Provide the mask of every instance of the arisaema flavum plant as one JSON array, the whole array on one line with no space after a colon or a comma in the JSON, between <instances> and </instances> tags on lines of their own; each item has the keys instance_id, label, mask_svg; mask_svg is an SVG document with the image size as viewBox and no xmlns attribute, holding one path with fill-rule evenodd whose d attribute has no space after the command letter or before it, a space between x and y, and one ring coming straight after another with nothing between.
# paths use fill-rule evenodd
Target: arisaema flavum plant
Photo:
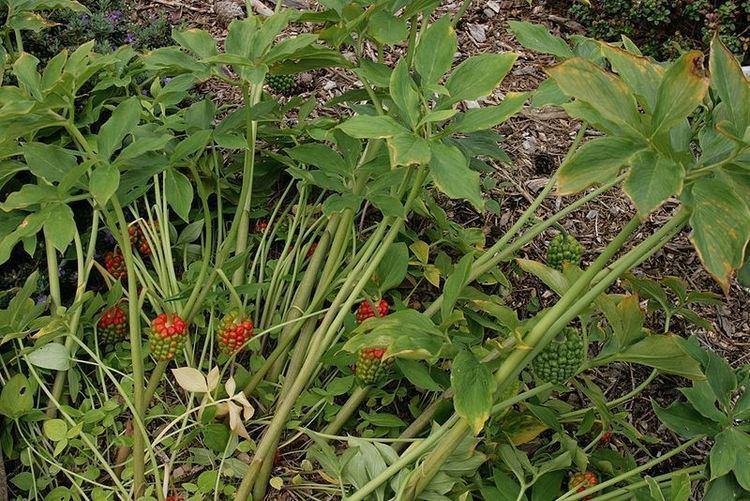
<instances>
[{"instance_id":1,"label":"arisaema flavum plant","mask_svg":"<svg viewBox=\"0 0 750 501\"><path fill-rule=\"evenodd\" d=\"M688 499L694 481L701 480L704 499L738 499L750 493L749 373L673 329L672 318L710 328L693 307L720 302L719 296L691 291L677 276L662 281L677 299L672 305L660 284L628 273L687 233L704 268L728 294L734 273L746 274L750 215L750 86L735 58L716 38L708 58L694 51L666 64L647 59L626 37L617 45L574 36L569 43L539 26L517 21L509 26L521 44L558 59L539 88L528 93L498 92L518 55L488 52L459 58L456 25L471 2L449 16L433 1L330 2L316 12L282 8L266 19L251 13L231 23L223 44L201 29L175 30L174 45L142 54L126 46L103 56L89 43L51 58L45 65L22 48L19 23L5 28L0 96L0 263L29 254L44 264L21 285L3 292L0 315L2 447L14 496L68 499L262 499L283 488L311 498L382 499ZM448 219L444 206L450 199L480 214L489 203L480 172L512 165L494 128L528 107L559 106L573 119L578 132L561 166L521 212L497 205L513 217L497 239ZM623 407L666 375L687 385L672 405L652 404L656 415L682 442L638 462L630 450L646 451L657 439L631 424ZM633 207L629 220L598 249L584 248L564 226L569 216L602 196L627 196ZM332 67L356 84L327 103L294 94L296 74ZM554 298L535 309L515 309L505 300L520 275L538 278ZM647 367L638 382L607 397L590 370L615 364ZM700 441L711 452L666 473L665 464ZM234 88L241 102L226 105L199 93L214 84ZM528 245L551 239L547 260L532 260ZM566 196L556 212L542 210L554 196ZM664 310L664 323L652 321L653 304ZM34 301L41 283L50 299Z\"/></svg>"}]
</instances>

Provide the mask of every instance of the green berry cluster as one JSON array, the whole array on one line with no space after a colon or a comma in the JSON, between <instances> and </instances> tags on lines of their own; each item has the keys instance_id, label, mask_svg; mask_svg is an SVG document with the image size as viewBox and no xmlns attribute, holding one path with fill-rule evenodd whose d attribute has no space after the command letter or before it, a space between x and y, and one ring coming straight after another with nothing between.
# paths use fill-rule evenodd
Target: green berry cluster
<instances>
[{"instance_id":1,"label":"green berry cluster","mask_svg":"<svg viewBox=\"0 0 750 501\"><path fill-rule=\"evenodd\" d=\"M576 374L584 359L584 346L582 338L576 329L567 327L533 360L532 365L535 374L543 381L558 384L562 384Z\"/></svg>"},{"instance_id":2,"label":"green berry cluster","mask_svg":"<svg viewBox=\"0 0 750 501\"><path fill-rule=\"evenodd\" d=\"M295 75L285 74L287 75L268 75L266 78L266 82L271 90L279 94L288 95L293 93L297 86L297 80Z\"/></svg>"},{"instance_id":3,"label":"green berry cluster","mask_svg":"<svg viewBox=\"0 0 750 501\"><path fill-rule=\"evenodd\" d=\"M580 264L583 250L582 245L572 236L559 234L552 239L547 250L547 262L550 267L562 271L564 263L568 263L576 266Z\"/></svg>"}]
</instances>

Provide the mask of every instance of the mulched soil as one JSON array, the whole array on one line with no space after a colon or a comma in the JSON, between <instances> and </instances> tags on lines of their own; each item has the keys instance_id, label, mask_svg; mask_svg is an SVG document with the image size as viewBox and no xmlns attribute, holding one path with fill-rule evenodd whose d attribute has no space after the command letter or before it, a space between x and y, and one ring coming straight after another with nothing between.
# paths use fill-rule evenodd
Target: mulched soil
<instances>
[{"instance_id":1,"label":"mulched soil","mask_svg":"<svg viewBox=\"0 0 750 501\"><path fill-rule=\"evenodd\" d=\"M499 187L488 194L502 203L503 215L478 214L465 204L441 200L452 219L465 225L483 228L490 241L507 229L547 181L549 175L562 161L578 129L578 124L568 119L562 110L553 108L534 110L529 108L497 129L505 138L503 146L512 160L508 165L493 164ZM544 69L556 63L552 57L536 54L521 47L507 29L507 20L517 19L546 24L554 33L565 35L581 34L583 30L579 24L566 18L557 10L542 3L532 7L523 0L475 2L458 27L460 59L477 53L513 51L518 54L518 61L499 89L478 104L499 102L508 91L532 91L545 79ZM694 334L707 346L723 355L735 366L750 363L750 291L733 284L724 306L703 308L699 311L716 327L712 332L678 322L672 331L683 336ZM612 191L572 214L563 224L576 237L588 252L583 259L594 257L636 212L624 193ZM673 275L686 279L693 290L722 292L703 269L688 239L690 232L686 231L640 267L636 274L657 278ZM665 444L649 448L652 455L671 449L679 439L662 427L654 415L649 400L653 398L663 405L677 397L676 387L686 382L673 377L661 377L640 397L625 406L636 429L657 435ZM226 27L216 23L212 3L204 0L140 0L139 14L147 18L152 12L168 12L174 24L206 29L221 39L226 33ZM640 367L614 365L595 372L594 379L612 399L627 392L650 372ZM326 70L314 73L314 90L321 103L352 87L353 77L342 72ZM545 287L533 278L523 276L510 300L516 306L525 307L530 296L539 297L543 303L553 299ZM219 82L209 82L201 90L223 104L238 103L239 97L234 90ZM649 231L667 218L675 203L670 201L641 228L638 238L648 236ZM692 464L709 450L704 444L675 459L667 465ZM551 233L524 249L529 258L541 259ZM564 198L550 198L540 210L541 217L553 214L569 201ZM456 12L459 1L441 7L440 12ZM632 450L639 461L649 457L642 451ZM659 330L658 317L654 317L652 327Z\"/></svg>"}]
</instances>

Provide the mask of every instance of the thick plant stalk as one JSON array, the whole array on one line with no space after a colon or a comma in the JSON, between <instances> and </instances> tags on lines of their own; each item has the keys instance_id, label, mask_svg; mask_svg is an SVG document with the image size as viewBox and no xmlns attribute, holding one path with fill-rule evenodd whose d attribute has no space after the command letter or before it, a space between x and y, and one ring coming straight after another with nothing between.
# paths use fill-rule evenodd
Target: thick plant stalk
<instances>
[{"instance_id":1,"label":"thick plant stalk","mask_svg":"<svg viewBox=\"0 0 750 501\"><path fill-rule=\"evenodd\" d=\"M238 206L239 224L235 244L235 255L241 255L247 247L249 232L249 215L251 206L257 130L257 121L252 120L251 116L252 108L259 102L262 92L262 85L253 85L249 90L246 84L243 88L243 98L246 109L247 143L247 150L245 154L243 172L243 186L241 191L240 202ZM233 276L233 285L237 286L244 284L246 264L243 260Z\"/></svg>"},{"instance_id":2,"label":"thick plant stalk","mask_svg":"<svg viewBox=\"0 0 750 501\"><path fill-rule=\"evenodd\" d=\"M146 431L144 427L145 414L144 399L144 375L138 302L134 300L138 295L134 260L128 232L128 226L121 207L116 197L113 197L112 202L116 217L119 223L123 243L122 248L127 271L128 283L128 294L131 299L128 302L130 343L134 384L133 389L133 405L136 413L135 426L135 431L133 435L133 492L136 499L141 496L145 488L145 441Z\"/></svg>"},{"instance_id":3,"label":"thick plant stalk","mask_svg":"<svg viewBox=\"0 0 750 501\"><path fill-rule=\"evenodd\" d=\"M235 500L247 500L255 485L254 498L262 499L268 479L257 476L263 463L273 451L277 443L296 400L306 386L308 377L311 376L327 346L343 323L344 318L400 231L404 221L400 219L394 221L380 246L370 260L368 254L364 255L362 261L355 267L332 304L317 333L324 337L314 339L310 347L310 354L284 400L279 403L273 418L257 448L249 469L236 494ZM426 168L420 168L404 206L408 212L418 195L427 174Z\"/></svg>"}]
</instances>

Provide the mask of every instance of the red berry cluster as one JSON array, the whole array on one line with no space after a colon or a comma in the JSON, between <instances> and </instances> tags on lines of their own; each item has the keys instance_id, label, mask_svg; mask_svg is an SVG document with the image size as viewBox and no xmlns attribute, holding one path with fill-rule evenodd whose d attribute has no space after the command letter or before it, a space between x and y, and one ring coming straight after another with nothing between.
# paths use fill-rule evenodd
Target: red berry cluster
<instances>
[{"instance_id":1,"label":"red berry cluster","mask_svg":"<svg viewBox=\"0 0 750 501\"><path fill-rule=\"evenodd\" d=\"M253 331L253 326L252 322L248 316L237 311L233 311L228 314L222 319L218 332L218 343L222 352L230 356L243 348L248 340L252 337Z\"/></svg>"},{"instance_id":2,"label":"red berry cluster","mask_svg":"<svg viewBox=\"0 0 750 501\"><path fill-rule=\"evenodd\" d=\"M361 324L368 319L376 316L371 304L367 300L361 302L356 312L356 321ZM386 299L381 299L377 304L377 317L383 317L388 315L390 306Z\"/></svg>"},{"instance_id":3,"label":"red berry cluster","mask_svg":"<svg viewBox=\"0 0 750 501\"><path fill-rule=\"evenodd\" d=\"M124 311L118 306L114 306L106 309L97 324L100 341L104 344L112 344L125 338L128 330L128 326L127 317Z\"/></svg>"},{"instance_id":4,"label":"red berry cluster","mask_svg":"<svg viewBox=\"0 0 750 501\"><path fill-rule=\"evenodd\" d=\"M129 236L131 244L134 247L144 256L150 256L152 251L148 242L141 227L137 223L130 226L128 230L129 230Z\"/></svg>"},{"instance_id":5,"label":"red berry cluster","mask_svg":"<svg viewBox=\"0 0 750 501\"><path fill-rule=\"evenodd\" d=\"M569 484L569 489L576 489L576 492L579 493L584 491L590 487L592 487L598 484L598 479L596 475L592 472L587 470L588 471L577 473L571 477ZM591 499L590 495L583 498L585 500L589 500Z\"/></svg>"},{"instance_id":6,"label":"red berry cluster","mask_svg":"<svg viewBox=\"0 0 750 501\"><path fill-rule=\"evenodd\" d=\"M117 280L124 280L127 276L127 271L123 256L118 248L113 251L107 252L104 257L105 265L106 270Z\"/></svg>"},{"instance_id":7,"label":"red berry cluster","mask_svg":"<svg viewBox=\"0 0 750 501\"><path fill-rule=\"evenodd\" d=\"M171 360L182 347L187 336L187 325L178 315L171 313L162 313L152 320L149 339L149 344L152 354L160 361L166 361Z\"/></svg>"}]
</instances>

